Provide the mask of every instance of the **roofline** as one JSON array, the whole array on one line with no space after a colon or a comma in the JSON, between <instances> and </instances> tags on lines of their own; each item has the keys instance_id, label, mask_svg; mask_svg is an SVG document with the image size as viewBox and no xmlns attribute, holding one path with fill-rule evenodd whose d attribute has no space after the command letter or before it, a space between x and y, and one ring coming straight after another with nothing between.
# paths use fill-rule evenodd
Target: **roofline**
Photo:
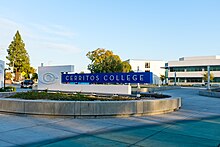
<instances>
[{"instance_id":1,"label":"roofline","mask_svg":"<svg viewBox=\"0 0 220 147\"><path fill-rule=\"evenodd\" d=\"M132 60L141 61L161 61L165 62L167 61L161 60L157 60L145 59L127 59L126 61Z\"/></svg>"}]
</instances>

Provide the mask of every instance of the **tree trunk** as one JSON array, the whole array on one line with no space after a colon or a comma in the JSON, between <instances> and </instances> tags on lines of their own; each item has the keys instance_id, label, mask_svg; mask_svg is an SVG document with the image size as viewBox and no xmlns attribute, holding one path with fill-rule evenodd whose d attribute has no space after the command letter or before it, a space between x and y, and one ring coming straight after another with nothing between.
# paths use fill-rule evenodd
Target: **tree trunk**
<instances>
[{"instance_id":1,"label":"tree trunk","mask_svg":"<svg viewBox=\"0 0 220 147\"><path fill-rule=\"evenodd\" d=\"M15 80L16 82L20 81L20 77L21 73L20 72L16 70L15 76Z\"/></svg>"}]
</instances>

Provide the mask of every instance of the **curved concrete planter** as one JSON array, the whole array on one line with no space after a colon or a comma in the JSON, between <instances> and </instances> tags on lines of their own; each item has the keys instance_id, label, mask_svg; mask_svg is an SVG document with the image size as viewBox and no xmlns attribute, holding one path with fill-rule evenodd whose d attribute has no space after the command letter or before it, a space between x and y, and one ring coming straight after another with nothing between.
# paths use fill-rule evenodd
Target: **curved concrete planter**
<instances>
[{"instance_id":1,"label":"curved concrete planter","mask_svg":"<svg viewBox=\"0 0 220 147\"><path fill-rule=\"evenodd\" d=\"M0 92L0 98L8 97L16 94L16 92Z\"/></svg>"},{"instance_id":2,"label":"curved concrete planter","mask_svg":"<svg viewBox=\"0 0 220 147\"><path fill-rule=\"evenodd\" d=\"M205 96L212 97L220 98L220 92L204 91L199 91L199 95Z\"/></svg>"},{"instance_id":3,"label":"curved concrete planter","mask_svg":"<svg viewBox=\"0 0 220 147\"><path fill-rule=\"evenodd\" d=\"M60 101L38 100L24 100L18 99L0 98L0 111L3 112L16 113L36 115L41 115L64 116L74 116L78 117L89 116L95 117L100 116L120 116L141 115L149 115L165 113L170 112L177 110L181 107L181 98L170 98L154 100L149 100L127 101Z\"/></svg>"},{"instance_id":4,"label":"curved concrete planter","mask_svg":"<svg viewBox=\"0 0 220 147\"><path fill-rule=\"evenodd\" d=\"M140 92L152 92L161 91L168 90L179 89L182 87L178 86L162 86L160 87L155 87L149 88L151 87L147 88L140 88ZM138 88L132 88L132 93L136 93L138 90Z\"/></svg>"}]
</instances>

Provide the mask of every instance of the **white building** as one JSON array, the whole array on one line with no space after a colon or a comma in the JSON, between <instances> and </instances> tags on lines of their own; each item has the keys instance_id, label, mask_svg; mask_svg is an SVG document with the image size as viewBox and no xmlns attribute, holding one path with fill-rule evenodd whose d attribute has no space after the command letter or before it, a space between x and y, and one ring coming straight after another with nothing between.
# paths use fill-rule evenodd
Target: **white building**
<instances>
[{"instance_id":1,"label":"white building","mask_svg":"<svg viewBox=\"0 0 220 147\"><path fill-rule=\"evenodd\" d=\"M169 61L167 66L168 72L168 79L169 84L174 84L175 80L175 73L176 75L176 84L184 85L199 84L204 84L203 75L206 71L207 73L207 66L210 66L210 70L212 74L213 72L215 79L210 82L216 83L220 83L220 56L198 56L196 57L183 57L178 59L180 60L176 61Z\"/></svg>"},{"instance_id":2,"label":"white building","mask_svg":"<svg viewBox=\"0 0 220 147\"><path fill-rule=\"evenodd\" d=\"M152 72L153 74L153 84L161 84L160 75L164 75L165 73L165 69L160 67L164 67L165 65L165 61L160 61L148 60L134 59L131 59L127 60L131 66L133 71L136 72Z\"/></svg>"},{"instance_id":3,"label":"white building","mask_svg":"<svg viewBox=\"0 0 220 147\"><path fill-rule=\"evenodd\" d=\"M1 60L0 61L0 87L1 89L4 85L4 68L5 62Z\"/></svg>"}]
</instances>

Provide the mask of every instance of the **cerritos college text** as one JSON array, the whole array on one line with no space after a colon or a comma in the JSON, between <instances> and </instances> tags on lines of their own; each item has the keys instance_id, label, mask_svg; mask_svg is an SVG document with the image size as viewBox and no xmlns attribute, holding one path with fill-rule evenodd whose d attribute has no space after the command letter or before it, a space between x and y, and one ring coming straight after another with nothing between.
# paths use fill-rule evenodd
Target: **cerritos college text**
<instances>
[{"instance_id":1,"label":"cerritos college text","mask_svg":"<svg viewBox=\"0 0 220 147\"><path fill-rule=\"evenodd\" d=\"M148 72L142 72L140 73L107 73L89 74L62 74L62 83L77 82L81 82L98 83L152 83L152 73Z\"/></svg>"}]
</instances>

